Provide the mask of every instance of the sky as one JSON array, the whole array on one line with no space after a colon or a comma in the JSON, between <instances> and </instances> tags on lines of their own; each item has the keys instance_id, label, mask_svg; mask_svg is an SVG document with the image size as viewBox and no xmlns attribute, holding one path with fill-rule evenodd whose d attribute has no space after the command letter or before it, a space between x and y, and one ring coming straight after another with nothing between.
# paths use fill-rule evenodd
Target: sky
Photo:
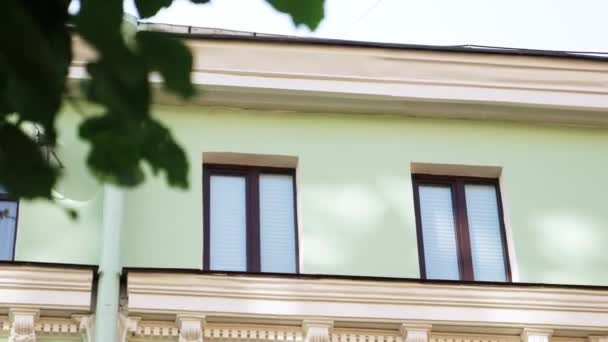
<instances>
[{"instance_id":1,"label":"sky","mask_svg":"<svg viewBox=\"0 0 608 342\"><path fill-rule=\"evenodd\" d=\"M209 4L195 5L186 0L175 0L172 6L160 12L149 22L250 31L264 33L332 38L365 41L433 45L483 45L501 47L567 51L608 52L608 0L325 0L325 18L316 31L312 32L305 28L294 28L290 18L273 10L264 0L212 0ZM127 12L137 14L130 0L124 5Z\"/></svg>"}]
</instances>

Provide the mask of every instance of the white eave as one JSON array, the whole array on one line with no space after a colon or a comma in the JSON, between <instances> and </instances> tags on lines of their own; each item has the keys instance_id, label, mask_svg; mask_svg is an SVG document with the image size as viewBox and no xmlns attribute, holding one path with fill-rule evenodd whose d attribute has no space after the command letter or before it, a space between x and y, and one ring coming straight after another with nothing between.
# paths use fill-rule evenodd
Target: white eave
<instances>
[{"instance_id":1,"label":"white eave","mask_svg":"<svg viewBox=\"0 0 608 342\"><path fill-rule=\"evenodd\" d=\"M543 56L537 53L521 54L500 51L467 49L438 49L341 43L332 41L256 35L236 34L188 29L187 33L179 27L165 29L183 36L193 52L195 62L191 80L202 89L193 104L259 109L313 112L328 112L374 114L397 114L410 116L500 120L569 125L608 127L608 60L589 56ZM71 70L71 77L78 78L83 77L83 58L76 44L76 60ZM160 93L156 101L160 103L181 104L176 99Z\"/></svg>"}]
</instances>

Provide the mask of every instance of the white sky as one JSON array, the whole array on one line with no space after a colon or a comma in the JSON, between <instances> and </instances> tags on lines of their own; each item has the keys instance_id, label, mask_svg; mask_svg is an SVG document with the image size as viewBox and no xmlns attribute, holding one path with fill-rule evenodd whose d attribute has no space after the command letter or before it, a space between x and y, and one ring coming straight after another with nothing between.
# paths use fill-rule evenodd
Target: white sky
<instances>
[{"instance_id":1,"label":"white sky","mask_svg":"<svg viewBox=\"0 0 608 342\"><path fill-rule=\"evenodd\" d=\"M186 0L175 0L173 5L148 21L153 22L230 29L268 33L382 42L436 45L454 45L469 44L534 49L608 52L608 0L325 0L325 18L315 33L303 28L295 29L288 17L275 11L262 0L212 0L210 4L194 5ZM128 12L135 13L132 4L127 0L126 8Z\"/></svg>"}]
</instances>

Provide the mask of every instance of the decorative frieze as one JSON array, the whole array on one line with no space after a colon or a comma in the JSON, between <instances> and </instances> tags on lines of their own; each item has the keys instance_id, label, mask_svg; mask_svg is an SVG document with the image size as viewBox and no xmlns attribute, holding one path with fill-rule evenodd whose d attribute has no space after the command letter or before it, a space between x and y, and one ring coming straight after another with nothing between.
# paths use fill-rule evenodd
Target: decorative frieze
<instances>
[{"instance_id":1,"label":"decorative frieze","mask_svg":"<svg viewBox=\"0 0 608 342\"><path fill-rule=\"evenodd\" d=\"M550 342L553 334L553 330L544 329L524 328L521 336L522 338L522 342Z\"/></svg>"},{"instance_id":2,"label":"decorative frieze","mask_svg":"<svg viewBox=\"0 0 608 342\"><path fill-rule=\"evenodd\" d=\"M406 342L428 342L430 337L431 325L419 324L403 323L400 328L400 332L402 336L402 339Z\"/></svg>"},{"instance_id":3,"label":"decorative frieze","mask_svg":"<svg viewBox=\"0 0 608 342\"><path fill-rule=\"evenodd\" d=\"M39 310L29 309L9 309L9 318L11 326L10 330L10 334L8 338L8 342L34 342L36 339L36 333L35 328L36 322L39 316Z\"/></svg>"},{"instance_id":4,"label":"decorative frieze","mask_svg":"<svg viewBox=\"0 0 608 342\"><path fill-rule=\"evenodd\" d=\"M330 342L330 331L333 326L333 321L315 320L305 320L302 325L302 328L304 332L304 342Z\"/></svg>"},{"instance_id":5,"label":"decorative frieze","mask_svg":"<svg viewBox=\"0 0 608 342\"><path fill-rule=\"evenodd\" d=\"M588 340L590 341L588 342L608 342L608 335L606 336L589 336Z\"/></svg>"},{"instance_id":6,"label":"decorative frieze","mask_svg":"<svg viewBox=\"0 0 608 342\"><path fill-rule=\"evenodd\" d=\"M341 328L343 329L334 329L331 335L331 342L403 342L402 337L395 331L369 330L359 330L347 329Z\"/></svg>"}]
</instances>

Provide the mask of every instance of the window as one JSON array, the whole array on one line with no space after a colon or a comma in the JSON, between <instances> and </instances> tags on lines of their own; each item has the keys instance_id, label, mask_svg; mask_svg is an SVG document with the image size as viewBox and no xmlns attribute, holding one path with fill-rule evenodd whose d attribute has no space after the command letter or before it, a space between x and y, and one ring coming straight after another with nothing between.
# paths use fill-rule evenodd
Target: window
<instances>
[{"instance_id":1,"label":"window","mask_svg":"<svg viewBox=\"0 0 608 342\"><path fill-rule=\"evenodd\" d=\"M204 164L204 250L203 263L204 269L220 271L236 271L282 273L298 273L298 250L295 195L295 173L293 169Z\"/></svg>"},{"instance_id":2,"label":"window","mask_svg":"<svg viewBox=\"0 0 608 342\"><path fill-rule=\"evenodd\" d=\"M498 180L484 178L439 176L414 174L413 179L421 274L423 278L432 279L490 281L510 281L510 274Z\"/></svg>"},{"instance_id":3,"label":"window","mask_svg":"<svg viewBox=\"0 0 608 342\"><path fill-rule=\"evenodd\" d=\"M18 211L18 201L14 198L0 185L0 261L14 260L14 251L16 234Z\"/></svg>"}]
</instances>

